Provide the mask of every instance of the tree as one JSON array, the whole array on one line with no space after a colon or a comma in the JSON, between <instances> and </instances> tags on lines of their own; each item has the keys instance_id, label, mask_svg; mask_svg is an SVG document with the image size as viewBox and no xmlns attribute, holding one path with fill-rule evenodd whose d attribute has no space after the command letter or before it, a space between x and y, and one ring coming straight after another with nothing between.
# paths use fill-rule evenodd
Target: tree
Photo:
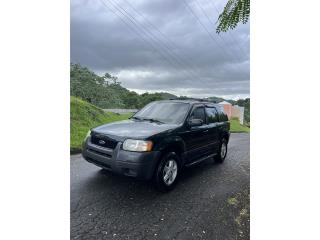
<instances>
[{"instance_id":1,"label":"tree","mask_svg":"<svg viewBox=\"0 0 320 240\"><path fill-rule=\"evenodd\" d=\"M84 67L79 64L71 64L70 69L70 92L71 96L75 96L101 108L140 108L152 101L158 100L162 100L163 98L161 93L147 93L140 95L121 86L121 82L119 81L117 77L113 76L106 72L102 77L97 75L86 67Z\"/></svg>"},{"instance_id":2,"label":"tree","mask_svg":"<svg viewBox=\"0 0 320 240\"><path fill-rule=\"evenodd\" d=\"M127 90L121 87L116 77L112 76L107 72L102 78L89 69L78 64L71 64L70 69L70 95L78 97L90 103L102 108L125 107L121 97L122 92Z\"/></svg>"},{"instance_id":3,"label":"tree","mask_svg":"<svg viewBox=\"0 0 320 240\"><path fill-rule=\"evenodd\" d=\"M140 98L140 107L142 107L149 103L153 101L162 100L163 100L163 98L160 93L149 93L147 92L140 95L141 100Z\"/></svg>"},{"instance_id":4,"label":"tree","mask_svg":"<svg viewBox=\"0 0 320 240\"><path fill-rule=\"evenodd\" d=\"M128 108L140 108L141 106L140 101L140 97L136 92L132 91L128 92L126 93L128 94L123 94L123 101L127 109Z\"/></svg>"},{"instance_id":5,"label":"tree","mask_svg":"<svg viewBox=\"0 0 320 240\"><path fill-rule=\"evenodd\" d=\"M244 25L248 22L250 14L250 0L228 0L228 1L224 8L223 12L219 15L218 20L218 25L216 29L216 33L225 32L230 29L234 29L238 24L241 21Z\"/></svg>"}]
</instances>

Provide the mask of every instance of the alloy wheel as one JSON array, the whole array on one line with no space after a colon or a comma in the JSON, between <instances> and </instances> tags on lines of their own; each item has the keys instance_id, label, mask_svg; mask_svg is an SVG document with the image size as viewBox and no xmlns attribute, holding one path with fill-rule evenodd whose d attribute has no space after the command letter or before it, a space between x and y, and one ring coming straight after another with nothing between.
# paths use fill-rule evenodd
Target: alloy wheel
<instances>
[{"instance_id":1,"label":"alloy wheel","mask_svg":"<svg viewBox=\"0 0 320 240\"><path fill-rule=\"evenodd\" d=\"M178 167L176 161L173 159L171 159L166 162L166 163L163 170L163 179L164 183L168 186L172 184L175 181L177 174Z\"/></svg>"}]
</instances>

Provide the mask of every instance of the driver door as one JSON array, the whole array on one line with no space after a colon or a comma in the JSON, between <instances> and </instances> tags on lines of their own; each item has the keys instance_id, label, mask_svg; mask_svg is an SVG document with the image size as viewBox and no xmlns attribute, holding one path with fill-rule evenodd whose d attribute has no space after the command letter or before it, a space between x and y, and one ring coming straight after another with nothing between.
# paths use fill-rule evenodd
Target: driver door
<instances>
[{"instance_id":1,"label":"driver door","mask_svg":"<svg viewBox=\"0 0 320 240\"><path fill-rule=\"evenodd\" d=\"M187 162L190 163L196 161L200 158L205 156L209 154L208 142L209 140L209 131L208 126L206 123L206 117L205 110L204 106L196 106L192 111L188 119L188 121L192 119L201 119L203 123L202 124L201 126L195 126L189 127L188 131L185 134L184 138L186 144L187 154Z\"/></svg>"}]
</instances>

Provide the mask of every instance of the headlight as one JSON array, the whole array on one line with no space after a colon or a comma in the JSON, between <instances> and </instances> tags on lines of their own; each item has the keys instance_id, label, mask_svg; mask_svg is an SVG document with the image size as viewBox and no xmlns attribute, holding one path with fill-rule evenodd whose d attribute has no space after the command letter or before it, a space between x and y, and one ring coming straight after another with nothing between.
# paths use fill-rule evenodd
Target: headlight
<instances>
[{"instance_id":1,"label":"headlight","mask_svg":"<svg viewBox=\"0 0 320 240\"><path fill-rule=\"evenodd\" d=\"M91 131L90 129L87 133L86 137L84 138L86 139L91 135Z\"/></svg>"},{"instance_id":2,"label":"headlight","mask_svg":"<svg viewBox=\"0 0 320 240\"><path fill-rule=\"evenodd\" d=\"M128 139L124 141L123 145L123 149L129 151L135 151L140 152L151 151L152 147L152 142L150 141L136 140L130 139Z\"/></svg>"}]
</instances>

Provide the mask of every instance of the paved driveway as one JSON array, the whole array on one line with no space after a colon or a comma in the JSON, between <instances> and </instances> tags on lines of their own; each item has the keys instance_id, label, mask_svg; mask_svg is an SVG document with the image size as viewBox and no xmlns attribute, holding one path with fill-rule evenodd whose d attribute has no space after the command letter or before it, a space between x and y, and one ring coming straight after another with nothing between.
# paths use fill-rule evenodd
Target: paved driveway
<instances>
[{"instance_id":1,"label":"paved driveway","mask_svg":"<svg viewBox=\"0 0 320 240\"><path fill-rule=\"evenodd\" d=\"M183 173L177 186L173 191L165 194L156 191L152 184L116 175L103 171L82 159L80 154L71 156L71 239L196 239L217 239L221 240L234 239L249 239L249 149L250 141L249 134L233 133L230 140L228 156L222 165L213 163L209 160L195 167L188 169Z\"/></svg>"}]
</instances>

